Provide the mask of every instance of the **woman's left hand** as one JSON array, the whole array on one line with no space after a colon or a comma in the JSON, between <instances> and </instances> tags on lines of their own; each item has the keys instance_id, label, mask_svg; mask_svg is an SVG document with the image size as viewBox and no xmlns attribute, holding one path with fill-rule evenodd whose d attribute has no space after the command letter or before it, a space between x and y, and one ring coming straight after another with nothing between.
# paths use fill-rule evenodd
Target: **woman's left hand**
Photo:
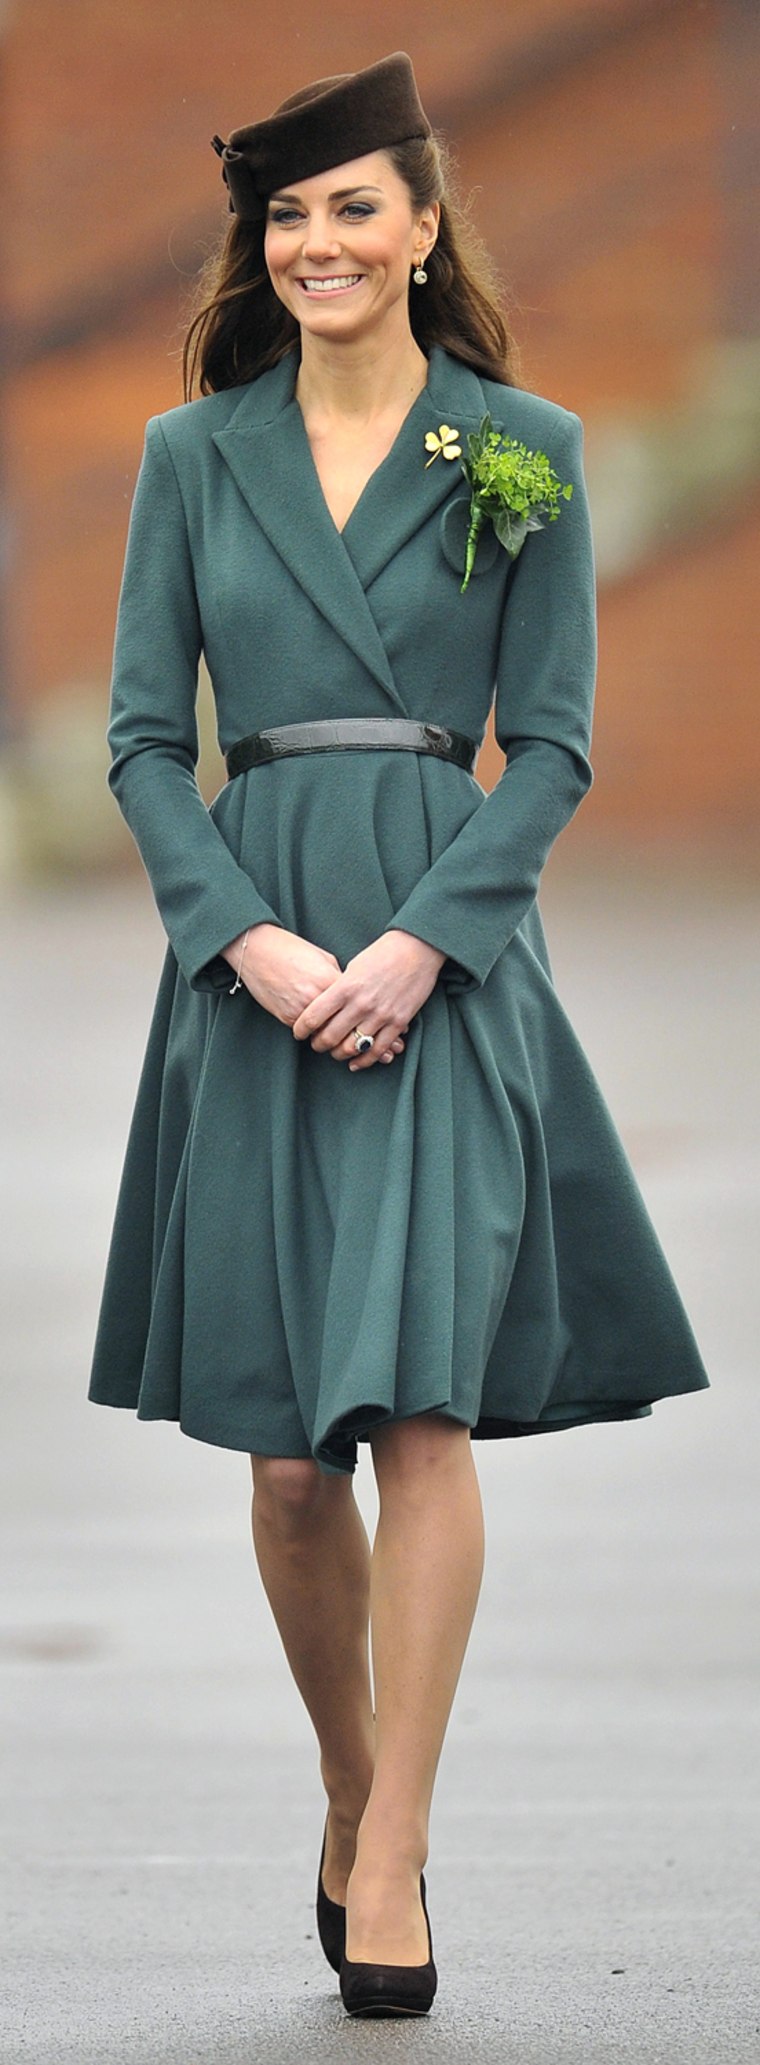
<instances>
[{"instance_id":1,"label":"woman's left hand","mask_svg":"<svg viewBox=\"0 0 760 2065\"><path fill-rule=\"evenodd\" d=\"M290 1027L296 1039L310 1039L314 1051L329 1051L334 1059L348 1061L351 1070L365 1068L380 1060L389 1062L401 1046L400 1037L433 989L446 954L416 936L399 928L391 928L352 958L339 976L318 994ZM374 1037L373 1049L358 1055L353 1036L357 1026Z\"/></svg>"}]
</instances>

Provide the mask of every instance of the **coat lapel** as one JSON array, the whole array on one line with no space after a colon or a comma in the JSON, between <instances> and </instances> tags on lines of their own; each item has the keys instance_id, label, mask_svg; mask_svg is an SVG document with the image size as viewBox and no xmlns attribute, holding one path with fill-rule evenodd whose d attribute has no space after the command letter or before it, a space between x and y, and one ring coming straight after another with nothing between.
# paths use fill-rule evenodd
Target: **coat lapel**
<instances>
[{"instance_id":1,"label":"coat lapel","mask_svg":"<svg viewBox=\"0 0 760 2065\"><path fill-rule=\"evenodd\" d=\"M365 590L413 536L455 492L466 492L460 460L445 460L440 453L429 466L424 440L427 430L439 430L444 423L460 432L459 441L466 452L466 432L477 428L488 406L480 380L474 371L435 344L431 349L427 384L405 420L386 460L373 473L343 532L343 541Z\"/></svg>"},{"instance_id":2,"label":"coat lapel","mask_svg":"<svg viewBox=\"0 0 760 2065\"><path fill-rule=\"evenodd\" d=\"M342 533L337 530L326 504L294 389L298 366L297 351L290 351L272 370L248 384L227 425L212 436L250 510L295 579L401 711L406 714L365 590L406 542L462 482L460 463L438 458L426 468L425 433L446 421L464 434L479 423L487 405L477 374L435 344L431 349L427 383L406 418L389 454L370 478Z\"/></svg>"},{"instance_id":3,"label":"coat lapel","mask_svg":"<svg viewBox=\"0 0 760 2065\"><path fill-rule=\"evenodd\" d=\"M228 425L212 435L254 517L297 583L394 701L399 701L384 647L357 574L327 508L310 449L301 411L292 393L298 364L295 353L289 353L275 368L250 384Z\"/></svg>"}]
</instances>

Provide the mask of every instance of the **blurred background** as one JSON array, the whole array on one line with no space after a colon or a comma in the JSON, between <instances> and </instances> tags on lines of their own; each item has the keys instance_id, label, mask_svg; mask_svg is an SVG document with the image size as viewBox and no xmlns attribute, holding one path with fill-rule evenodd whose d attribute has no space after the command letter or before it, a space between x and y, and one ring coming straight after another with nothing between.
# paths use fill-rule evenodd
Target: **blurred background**
<instances>
[{"instance_id":1,"label":"blurred background","mask_svg":"<svg viewBox=\"0 0 760 2065\"><path fill-rule=\"evenodd\" d=\"M0 1539L13 1575L0 1600L0 1686L5 1744L0 1843L14 1886L4 1923L0 2057L11 2065L245 2065L334 2058L341 2009L314 1935L313 1895L324 1809L311 1728L288 1673L250 1548L248 1459L87 1403L86 1388L113 1209L165 941L137 853L107 786L106 731L112 640L127 525L146 417L180 402L184 312L197 268L228 217L211 136L266 113L304 81L408 50L426 109L455 152L463 192L500 268L524 384L582 415L598 571L600 648L591 791L549 858L540 896L557 987L610 1105L692 1322L712 1386L657 1403L651 1418L532 1441L477 1444L488 1548L482 1596L440 1766L428 1883L440 1971L436 2055L491 2065L513 2043L523 2065L756 2064L758 1871L757 1296L760 1101L757 570L760 541L760 12L755 0L416 0L376 7L339 0L266 9L241 0L7 0L0 8L3 389L0 416L0 964L6 984L0 1090L8 1187L0 1259L4 1284ZM209 801L223 782L209 682L201 675L201 788ZM377 1496L364 1444L355 1489L371 1533ZM504 762L489 734L476 773L490 789Z\"/></svg>"},{"instance_id":2,"label":"blurred background","mask_svg":"<svg viewBox=\"0 0 760 2065\"><path fill-rule=\"evenodd\" d=\"M574 856L676 849L757 865L760 752L752 576L760 545L760 216L757 187L760 12L753 0L487 0L366 8L290 0L286 29L240 0L194 1L159 7L142 0L19 0L4 8L5 357L0 772L0 858L6 871L134 866L131 842L105 786L105 726L113 625L129 507L147 416L181 401L182 316L193 275L225 215L226 199L209 136L270 110L300 81L371 62L395 47L410 48L425 106L456 151L463 189L499 266L522 355L522 383L582 415L600 586L600 666L594 750L597 783L567 837ZM205 683L201 783L208 800L223 779ZM504 762L490 737L477 773L488 789Z\"/></svg>"}]
</instances>

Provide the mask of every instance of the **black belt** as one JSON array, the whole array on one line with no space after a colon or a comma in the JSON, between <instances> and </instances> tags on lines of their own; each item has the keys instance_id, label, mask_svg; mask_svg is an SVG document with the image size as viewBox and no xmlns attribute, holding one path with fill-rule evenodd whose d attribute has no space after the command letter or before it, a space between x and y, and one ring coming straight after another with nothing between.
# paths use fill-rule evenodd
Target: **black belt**
<instances>
[{"instance_id":1,"label":"black belt","mask_svg":"<svg viewBox=\"0 0 760 2065\"><path fill-rule=\"evenodd\" d=\"M358 748L407 749L449 760L471 772L479 750L479 742L451 728L410 719L348 717L286 724L254 732L235 743L224 756L228 780L258 764L292 754L313 750L321 751L352 750Z\"/></svg>"}]
</instances>

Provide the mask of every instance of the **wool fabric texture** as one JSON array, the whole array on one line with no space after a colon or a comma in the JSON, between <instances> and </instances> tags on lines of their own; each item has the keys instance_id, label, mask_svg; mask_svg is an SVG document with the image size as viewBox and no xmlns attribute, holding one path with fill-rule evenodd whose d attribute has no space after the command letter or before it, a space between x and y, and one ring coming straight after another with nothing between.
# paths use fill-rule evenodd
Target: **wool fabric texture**
<instances>
[{"instance_id":1,"label":"wool fabric texture","mask_svg":"<svg viewBox=\"0 0 760 2065\"><path fill-rule=\"evenodd\" d=\"M285 99L269 118L232 130L225 146L218 135L211 140L222 161L222 175L229 192L229 210L244 219L257 220L264 216L267 198L277 187L396 143L431 134L431 126L420 101L411 59L401 50L359 71L318 79Z\"/></svg>"},{"instance_id":2,"label":"wool fabric texture","mask_svg":"<svg viewBox=\"0 0 760 2065\"><path fill-rule=\"evenodd\" d=\"M634 1171L554 981L536 893L547 855L588 791L596 658L594 562L579 416L544 397L494 382L435 344L424 387L340 532L327 507L296 396L296 348L257 379L151 417L133 503L117 623L109 728L111 789L138 844L167 936L114 1220L88 1395L225 1448L315 1458L324 1470L352 1471L360 1442L381 1422L434 1409L470 1427L473 1437L521 1436L650 1414L653 1400L709 1385L696 1340ZM402 928L447 956L396 1060L352 1073L241 989L220 949L262 920L287 928L347 961L386 932ZM254 767L224 784L207 808L196 783L198 662L203 651L212 683L221 751L256 728L319 717L399 715L449 725L482 741L491 705L507 766L489 794L469 771L434 757L390 750L303 753ZM557 521L528 536L516 560L482 538L469 591L461 594L467 488L457 466L425 466L425 432L446 422L465 436L488 411L496 427L546 453L573 493Z\"/></svg>"}]
</instances>

